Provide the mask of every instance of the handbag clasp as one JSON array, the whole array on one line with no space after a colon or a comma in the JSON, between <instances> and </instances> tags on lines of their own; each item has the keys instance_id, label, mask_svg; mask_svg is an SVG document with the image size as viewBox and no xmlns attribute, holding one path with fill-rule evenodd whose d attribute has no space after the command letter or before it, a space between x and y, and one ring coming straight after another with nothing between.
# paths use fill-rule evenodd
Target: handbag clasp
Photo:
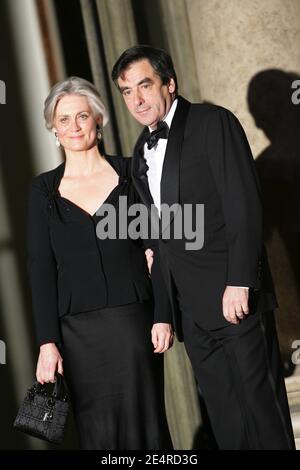
<instances>
[{"instance_id":1,"label":"handbag clasp","mask_svg":"<svg viewBox=\"0 0 300 470\"><path fill-rule=\"evenodd\" d=\"M52 411L49 411L45 413L43 419L44 422L51 422L53 418L53 416Z\"/></svg>"}]
</instances>

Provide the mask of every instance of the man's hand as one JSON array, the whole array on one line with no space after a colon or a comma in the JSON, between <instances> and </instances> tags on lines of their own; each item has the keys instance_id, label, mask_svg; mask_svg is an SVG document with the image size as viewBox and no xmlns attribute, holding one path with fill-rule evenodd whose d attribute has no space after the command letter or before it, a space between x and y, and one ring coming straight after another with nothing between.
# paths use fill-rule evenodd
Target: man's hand
<instances>
[{"instance_id":1,"label":"man's hand","mask_svg":"<svg viewBox=\"0 0 300 470\"><path fill-rule=\"evenodd\" d=\"M50 382L53 383L55 382L55 372L58 371L58 373L63 374L63 360L55 343L47 343L40 346L40 352L37 365L36 374L37 381L42 384Z\"/></svg>"},{"instance_id":2,"label":"man's hand","mask_svg":"<svg viewBox=\"0 0 300 470\"><path fill-rule=\"evenodd\" d=\"M249 291L247 288L241 288L237 287L227 286L224 293L223 298L223 314L226 320L230 323L237 324L248 315L249 311L248 305Z\"/></svg>"},{"instance_id":3,"label":"man's hand","mask_svg":"<svg viewBox=\"0 0 300 470\"><path fill-rule=\"evenodd\" d=\"M174 339L174 335L173 330L171 324L167 323L155 323L152 328L151 333L152 337L152 341L154 348L154 353L162 353L168 350L173 344Z\"/></svg>"},{"instance_id":4,"label":"man's hand","mask_svg":"<svg viewBox=\"0 0 300 470\"><path fill-rule=\"evenodd\" d=\"M147 260L147 264L149 272L149 274L151 274L151 270L153 262L153 257L154 253L153 252L151 249L147 249L145 252L146 260Z\"/></svg>"}]
</instances>

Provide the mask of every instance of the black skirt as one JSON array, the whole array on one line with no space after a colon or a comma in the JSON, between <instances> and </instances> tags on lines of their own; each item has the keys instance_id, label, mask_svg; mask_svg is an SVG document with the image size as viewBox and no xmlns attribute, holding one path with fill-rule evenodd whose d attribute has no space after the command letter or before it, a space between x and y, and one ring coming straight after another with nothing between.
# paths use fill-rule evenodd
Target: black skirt
<instances>
[{"instance_id":1,"label":"black skirt","mask_svg":"<svg viewBox=\"0 0 300 470\"><path fill-rule=\"evenodd\" d=\"M151 303L134 303L121 306L101 309L63 317L61 323L63 342L61 349L64 367L64 373L69 387L81 449L108 450L144 450L173 449L166 419L164 401L163 354L154 354L151 339L151 330L153 322L153 307Z\"/></svg>"}]
</instances>

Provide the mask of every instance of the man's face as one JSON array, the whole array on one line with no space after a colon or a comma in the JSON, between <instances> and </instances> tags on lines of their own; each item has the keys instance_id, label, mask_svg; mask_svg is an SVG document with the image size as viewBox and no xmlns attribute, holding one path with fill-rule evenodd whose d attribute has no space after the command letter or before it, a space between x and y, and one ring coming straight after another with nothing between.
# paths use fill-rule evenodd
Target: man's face
<instances>
[{"instance_id":1,"label":"man's face","mask_svg":"<svg viewBox=\"0 0 300 470\"><path fill-rule=\"evenodd\" d=\"M160 77L155 71L147 59L143 59L130 65L117 80L119 88L122 94L129 111L138 122L145 126L149 126L154 130L158 122L166 116L171 107L175 93L175 83L173 79L170 79L169 83L164 85Z\"/></svg>"}]
</instances>

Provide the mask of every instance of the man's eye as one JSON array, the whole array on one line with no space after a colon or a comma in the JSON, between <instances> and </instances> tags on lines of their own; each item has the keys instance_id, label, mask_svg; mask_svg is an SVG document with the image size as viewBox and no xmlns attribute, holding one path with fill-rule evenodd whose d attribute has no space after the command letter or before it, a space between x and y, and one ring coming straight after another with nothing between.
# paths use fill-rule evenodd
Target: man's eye
<instances>
[{"instance_id":1,"label":"man's eye","mask_svg":"<svg viewBox=\"0 0 300 470\"><path fill-rule=\"evenodd\" d=\"M123 91L123 96L129 96L130 94L130 90L127 90Z\"/></svg>"},{"instance_id":2,"label":"man's eye","mask_svg":"<svg viewBox=\"0 0 300 470\"><path fill-rule=\"evenodd\" d=\"M86 120L88 117L88 115L87 114L84 114L80 115L80 117L82 120Z\"/></svg>"},{"instance_id":3,"label":"man's eye","mask_svg":"<svg viewBox=\"0 0 300 470\"><path fill-rule=\"evenodd\" d=\"M60 121L62 124L66 123L67 122L67 118L61 118Z\"/></svg>"}]
</instances>

